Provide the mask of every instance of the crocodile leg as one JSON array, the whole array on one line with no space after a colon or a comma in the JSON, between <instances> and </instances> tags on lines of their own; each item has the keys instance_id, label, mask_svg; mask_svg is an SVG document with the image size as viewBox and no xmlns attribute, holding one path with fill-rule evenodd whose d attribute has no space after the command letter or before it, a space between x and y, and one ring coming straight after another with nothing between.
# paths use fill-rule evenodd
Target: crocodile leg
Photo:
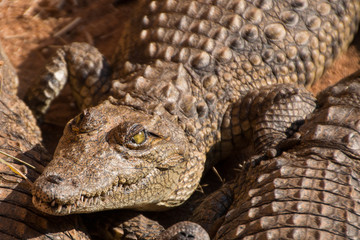
<instances>
[{"instance_id":1,"label":"crocodile leg","mask_svg":"<svg viewBox=\"0 0 360 240\"><path fill-rule=\"evenodd\" d=\"M110 67L101 53L94 47L85 43L72 43L57 50L51 61L46 67L44 72L39 81L32 87L27 92L24 100L28 105L38 119L41 119L48 109L51 103L60 93L68 81L70 83L74 96L80 109L92 106L99 101L100 96L104 96L110 87L108 79L111 74Z\"/></svg>"},{"instance_id":2,"label":"crocodile leg","mask_svg":"<svg viewBox=\"0 0 360 240\"><path fill-rule=\"evenodd\" d=\"M214 236L217 230L221 225L224 220L224 217L231 205L234 200L234 189L235 185L232 180L225 184L219 189L211 194L202 201L200 205L196 208L190 220L194 222L198 223L208 232L210 236Z\"/></svg>"},{"instance_id":3,"label":"crocodile leg","mask_svg":"<svg viewBox=\"0 0 360 240\"><path fill-rule=\"evenodd\" d=\"M214 239L359 239L360 233L360 166L359 162L360 156L359 148L360 132L360 71L318 94L319 108L309 116L304 125L300 127L299 132L279 145L283 152L279 156L264 158L258 165L250 164L251 158L238 177L231 184L233 200L226 214L219 218L222 222ZM210 210L204 205L200 205L193 220L197 220L200 224L209 228L199 216L204 216ZM206 201L216 200L215 196L211 196ZM210 208L221 204L212 204Z\"/></svg>"},{"instance_id":4,"label":"crocodile leg","mask_svg":"<svg viewBox=\"0 0 360 240\"><path fill-rule=\"evenodd\" d=\"M288 84L279 84L261 88L258 90L251 91L244 95L240 102L233 105L227 111L224 116L222 127L222 134L221 151L228 151L228 153L222 153L222 157L227 157L234 153L236 148L244 151L245 146L248 154L258 153L259 154L266 152L269 154L276 155L276 147L278 143L292 135L304 121L306 116L314 110L316 105L315 99L310 92L303 87L298 87Z\"/></svg>"}]
</instances>

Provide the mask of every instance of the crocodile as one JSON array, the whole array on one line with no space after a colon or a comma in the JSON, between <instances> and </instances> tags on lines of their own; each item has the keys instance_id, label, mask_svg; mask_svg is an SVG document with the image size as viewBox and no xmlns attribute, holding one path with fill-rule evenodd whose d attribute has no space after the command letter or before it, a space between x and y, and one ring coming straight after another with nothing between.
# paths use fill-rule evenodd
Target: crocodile
<instances>
[{"instance_id":1,"label":"crocodile","mask_svg":"<svg viewBox=\"0 0 360 240\"><path fill-rule=\"evenodd\" d=\"M41 143L41 135L40 130L32 113L25 103L16 96L19 81L15 71L0 44L0 123L2 127L0 133L0 151L10 156L3 156L0 152L0 158L8 162L25 174L30 183L28 183L4 164L0 164L0 239L4 240L25 239L66 239L79 240L94 239L95 236L100 236L102 240L110 232L103 225L96 229L99 233L91 233L87 229L94 227L78 216L71 216L61 217L45 215L34 207L32 203L31 184L41 173L50 160L50 155ZM116 235L111 236L111 239L149 239L185 239L186 236L194 240L203 240L210 239L207 233L197 224L184 221L166 229L157 222L138 214L130 218L122 212L121 216L105 216L109 222L121 222L121 226L116 226ZM15 156L33 167L26 165L14 160L11 156ZM93 223L99 216L89 216ZM177 238L179 236L184 238Z\"/></svg>"},{"instance_id":2,"label":"crocodile","mask_svg":"<svg viewBox=\"0 0 360 240\"><path fill-rule=\"evenodd\" d=\"M30 89L25 100L40 120L53 100L68 81L71 85L75 98L83 112L68 122L51 161L33 187L33 204L40 210L51 215L63 215L126 208L149 211L163 210L182 204L196 189L203 173L216 162L241 151L246 153L272 151L273 147L296 131L298 126L315 107L315 100L305 88L317 80L338 54L348 46L359 24L360 4L358 0L327 1L301 0L278 1L274 0L201 0L197 1L157 0L138 0L133 17L122 26L123 36L118 45L110 65L95 47L82 43L73 43L59 49L41 77L38 84Z\"/></svg>"},{"instance_id":3,"label":"crocodile","mask_svg":"<svg viewBox=\"0 0 360 240\"><path fill-rule=\"evenodd\" d=\"M32 203L31 186L23 179L13 172L4 164L0 164L0 239L4 240L23 239L90 239L86 233L84 226L78 216L68 216L65 218L51 216L46 216L35 208ZM0 150L8 154L16 157L32 165L36 168L27 168L22 164L10 158L0 154L0 158L12 163L16 168L23 172L30 181L35 181L51 158L45 149L41 144L41 135L35 119L30 110L23 101L16 96L17 90L17 86L19 82L15 71L2 49L0 45L0 139Z\"/></svg>"},{"instance_id":4,"label":"crocodile","mask_svg":"<svg viewBox=\"0 0 360 240\"><path fill-rule=\"evenodd\" d=\"M360 235L360 99L360 70L336 84L326 89L317 96L318 107L314 113L310 114L298 132L278 145L279 152L277 156L259 155L249 158L235 180L226 184L203 201L195 211L192 220L201 224L205 229L211 233L212 239L359 239Z\"/></svg>"}]
</instances>

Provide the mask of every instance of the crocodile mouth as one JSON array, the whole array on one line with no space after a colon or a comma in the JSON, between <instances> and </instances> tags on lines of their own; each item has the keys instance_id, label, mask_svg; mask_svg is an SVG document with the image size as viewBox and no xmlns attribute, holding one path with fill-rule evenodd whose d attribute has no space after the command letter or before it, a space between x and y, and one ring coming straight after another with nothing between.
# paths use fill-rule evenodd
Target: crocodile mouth
<instances>
[{"instance_id":1,"label":"crocodile mouth","mask_svg":"<svg viewBox=\"0 0 360 240\"><path fill-rule=\"evenodd\" d=\"M79 213L84 213L121 208L141 209L142 207L141 202L136 203L137 199L141 199L141 191L148 187L151 179L160 174L163 170L155 168L144 176L132 181L126 180L125 178L119 177L104 191L82 194L80 196L68 201L61 201L58 199L54 199L51 201L44 201L41 197L37 196L38 192L37 190L33 195L32 201L35 207L43 212L53 215L65 215ZM134 199L133 202L121 203L119 199L126 199L122 196L127 196L127 199Z\"/></svg>"}]
</instances>

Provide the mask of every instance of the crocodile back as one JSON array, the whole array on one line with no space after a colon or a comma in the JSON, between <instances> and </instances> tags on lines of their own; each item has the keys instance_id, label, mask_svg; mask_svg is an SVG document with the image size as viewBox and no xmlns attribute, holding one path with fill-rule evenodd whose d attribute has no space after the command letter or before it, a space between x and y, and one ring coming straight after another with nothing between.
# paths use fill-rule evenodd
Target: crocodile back
<instances>
[{"instance_id":1,"label":"crocodile back","mask_svg":"<svg viewBox=\"0 0 360 240\"><path fill-rule=\"evenodd\" d=\"M181 126L201 151L208 150L222 139L219 132L224 114L231 104L239 101L248 90L261 88L269 85L285 83L309 85L318 79L337 54L349 44L358 26L360 14L360 2L356 0L329 1L291 0L284 1L266 0L247 1L243 0L225 0L179 1L175 0L157 1L147 1L143 0L136 4L135 17L124 26L124 32L113 61L114 73L111 95L121 100L121 104L134 106L152 114L156 113L171 118L180 119Z\"/></svg>"},{"instance_id":2,"label":"crocodile back","mask_svg":"<svg viewBox=\"0 0 360 240\"><path fill-rule=\"evenodd\" d=\"M180 92L189 90L203 98L206 93L211 92L219 98L231 99L239 96L239 92L277 83L294 83L310 85L321 76L324 70L341 51L350 43L359 23L360 3L356 0L327 1L299 0L278 1L274 0L210 0L192 1L184 0L148 1L142 0L136 8L136 17L124 29L124 36L119 45L118 54L116 54L115 64L121 77L129 76L122 82L133 81L135 76L142 77L153 84L135 84L130 88L156 88L160 79L170 80L164 72L179 64L183 64L190 75L190 89L180 88L184 84L173 83ZM152 71L150 67L145 71L146 67L153 65L156 60L163 62L162 71Z\"/></svg>"}]
</instances>

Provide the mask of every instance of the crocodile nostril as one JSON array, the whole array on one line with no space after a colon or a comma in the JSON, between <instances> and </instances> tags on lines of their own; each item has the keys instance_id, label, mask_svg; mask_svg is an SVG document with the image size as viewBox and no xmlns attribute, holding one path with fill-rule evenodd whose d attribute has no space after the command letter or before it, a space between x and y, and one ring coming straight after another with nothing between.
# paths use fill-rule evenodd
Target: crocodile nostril
<instances>
[{"instance_id":1,"label":"crocodile nostril","mask_svg":"<svg viewBox=\"0 0 360 240\"><path fill-rule=\"evenodd\" d=\"M46 177L46 180L52 183L56 184L60 184L64 179L57 175L50 175Z\"/></svg>"}]
</instances>

